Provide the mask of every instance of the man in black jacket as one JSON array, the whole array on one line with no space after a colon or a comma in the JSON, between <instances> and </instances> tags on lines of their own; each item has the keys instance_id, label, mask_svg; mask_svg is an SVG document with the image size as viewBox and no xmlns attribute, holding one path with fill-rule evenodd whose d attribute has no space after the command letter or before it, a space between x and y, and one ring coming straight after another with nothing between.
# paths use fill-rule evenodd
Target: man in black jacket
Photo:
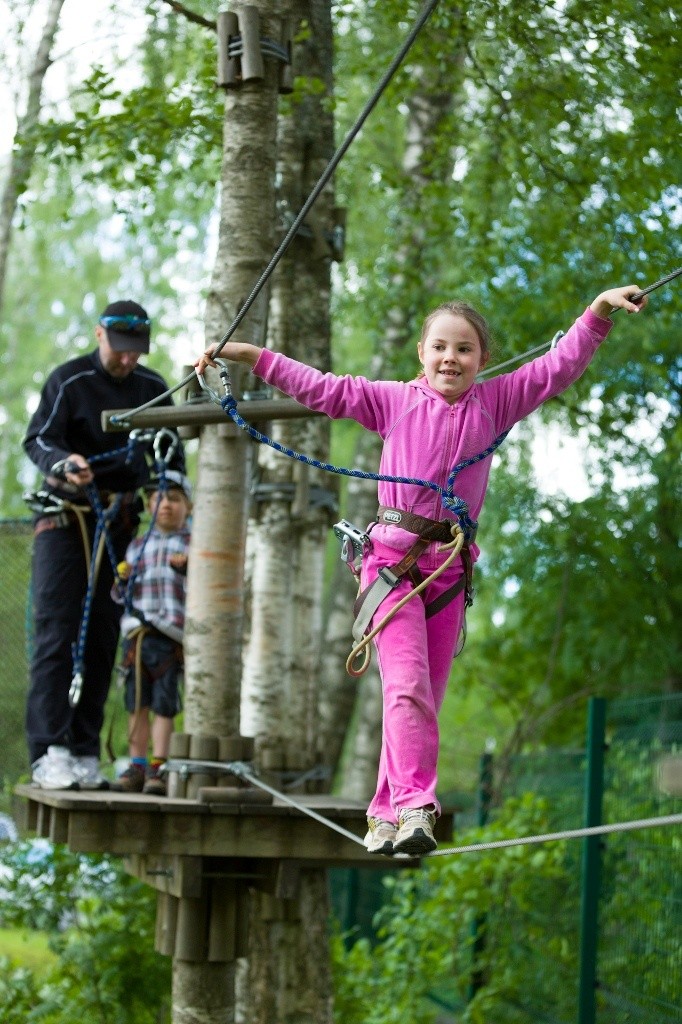
<instances>
[{"instance_id":1,"label":"man in black jacket","mask_svg":"<svg viewBox=\"0 0 682 1024\"><path fill-rule=\"evenodd\" d=\"M161 395L168 388L161 375L137 364L141 354L149 352L151 325L147 313L139 304L126 300L108 304L95 328L98 349L60 365L48 376L24 441L25 452L44 474L42 492L44 508L36 510L32 568L34 629L25 725L34 783L44 788L104 788L107 784L99 769L100 735L118 641L121 607L110 598L113 575L110 552L104 547L94 586L88 587L88 563L98 520L89 500L94 494L104 508L113 509L108 528L112 551L119 562L139 525L139 489L149 481L149 443L115 454L127 444L126 433L103 433L100 416L104 409L135 408ZM87 618L82 675L74 689L74 658L85 613ZM168 465L185 472L184 455L180 445ZM170 397L159 404L171 405Z\"/></svg>"}]
</instances>

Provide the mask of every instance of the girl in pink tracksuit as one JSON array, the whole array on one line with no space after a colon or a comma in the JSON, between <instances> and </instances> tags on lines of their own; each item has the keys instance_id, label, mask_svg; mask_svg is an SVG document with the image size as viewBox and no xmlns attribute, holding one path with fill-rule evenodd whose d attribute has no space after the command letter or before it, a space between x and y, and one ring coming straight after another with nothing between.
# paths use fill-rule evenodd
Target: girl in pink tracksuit
<instances>
[{"instance_id":1,"label":"girl in pink tracksuit","mask_svg":"<svg viewBox=\"0 0 682 1024\"><path fill-rule=\"evenodd\" d=\"M486 323L476 311L462 303L444 303L427 316L417 348L424 373L411 382L377 381L322 372L277 353L248 344L227 341L219 355L249 365L255 375L310 409L325 413L332 418L351 418L380 435L384 443L379 474L431 481L445 489L451 468L485 450L499 436L546 401L567 389L583 372L613 325L607 316L617 307L634 313L646 305L646 297L637 306L629 300L639 288L631 286L603 291L552 350L511 372L478 383L475 378L489 359L489 335ZM464 592L427 618L424 610L458 582L465 571L460 557L417 598L407 602L376 636L375 643L383 689L383 729L377 788L368 810L367 849L374 853L419 855L434 849L433 826L440 809L436 794L439 737L437 720L464 616ZM395 509L434 521L456 518L442 507L440 493L420 485L379 481L379 505L393 511L371 526L371 549L363 560L361 586L369 586L383 567L395 565L415 543L416 534L395 524ZM471 520L478 519L487 487L491 458L487 458L462 470L455 479L455 494L467 503ZM430 575L447 557L433 541L416 561L423 577ZM405 575L374 614L377 622L414 587ZM214 363L211 348L196 363L198 373ZM469 549L474 562L480 549L472 542Z\"/></svg>"}]
</instances>

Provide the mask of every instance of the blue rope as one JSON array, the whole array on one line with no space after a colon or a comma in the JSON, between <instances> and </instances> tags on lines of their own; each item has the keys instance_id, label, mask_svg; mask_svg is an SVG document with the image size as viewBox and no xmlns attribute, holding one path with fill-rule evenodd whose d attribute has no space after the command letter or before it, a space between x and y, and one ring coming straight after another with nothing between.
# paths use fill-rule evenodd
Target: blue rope
<instances>
[{"instance_id":1,"label":"blue rope","mask_svg":"<svg viewBox=\"0 0 682 1024\"><path fill-rule=\"evenodd\" d=\"M116 557L107 527L110 520L114 519L120 510L121 496L118 494L113 504L106 511L102 506L95 484L89 484L84 488L96 515L96 524L93 540L89 574L77 640L72 645L72 653L74 677L82 680L85 670L84 658L91 607L96 584L97 562L96 554L103 533L111 564L116 566ZM72 706L79 702L74 694L71 700ZM80 689L76 694L80 698Z\"/></svg>"},{"instance_id":2,"label":"blue rope","mask_svg":"<svg viewBox=\"0 0 682 1024\"><path fill-rule=\"evenodd\" d=\"M108 529L109 522L113 521L120 511L121 495L117 495L112 505L106 510L101 503L96 484L87 484L84 489L96 517L95 532L93 538L90 568L77 640L72 644L73 678L68 700L73 708L80 700L85 669L85 650L91 610L96 584L97 562L96 556L102 535L104 540L116 583L120 587L117 565L117 558ZM148 443L149 438L142 435L131 434L126 445L118 449L92 455L88 460L89 464L98 462L126 453L125 464L129 462L137 445ZM153 515L134 569L127 583L124 604L127 612L132 608L132 591L138 563L156 520L156 509ZM171 456L175 446L171 446L164 459L155 449L155 469L159 478L159 489L167 489L166 462Z\"/></svg>"},{"instance_id":3,"label":"blue rope","mask_svg":"<svg viewBox=\"0 0 682 1024\"><path fill-rule=\"evenodd\" d=\"M355 478L415 485L425 487L440 494L443 507L456 516L467 540L471 540L475 535L478 523L470 518L468 504L454 493L454 483L460 472L492 455L507 437L509 430L499 435L483 452L461 461L451 471L445 488L431 481L408 477L394 476L335 466L331 464L322 462L286 447L263 434L244 420L237 410L236 399L230 394L221 398L220 405L238 427L246 432L257 441L265 444L291 458L327 472Z\"/></svg>"}]
</instances>

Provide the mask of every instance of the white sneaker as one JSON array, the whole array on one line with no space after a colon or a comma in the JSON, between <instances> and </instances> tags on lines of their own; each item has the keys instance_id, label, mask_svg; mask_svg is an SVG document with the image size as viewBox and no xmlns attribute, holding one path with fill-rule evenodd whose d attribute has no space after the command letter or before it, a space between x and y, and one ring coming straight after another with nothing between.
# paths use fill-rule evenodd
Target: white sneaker
<instances>
[{"instance_id":1,"label":"white sneaker","mask_svg":"<svg viewBox=\"0 0 682 1024\"><path fill-rule=\"evenodd\" d=\"M79 782L75 760L67 748L54 745L50 745L46 753L32 764L32 782L41 788L53 790L70 789L79 789Z\"/></svg>"},{"instance_id":2,"label":"white sneaker","mask_svg":"<svg viewBox=\"0 0 682 1024\"><path fill-rule=\"evenodd\" d=\"M101 774L99 760L96 756L74 755L73 760L75 764L75 772L78 780L79 788L87 790L103 790L109 788L109 781Z\"/></svg>"},{"instance_id":3,"label":"white sneaker","mask_svg":"<svg viewBox=\"0 0 682 1024\"><path fill-rule=\"evenodd\" d=\"M425 808L403 808L399 814L398 830L393 846L394 854L406 853L412 856L419 856L436 849L437 843L433 835L436 818L435 813Z\"/></svg>"},{"instance_id":4,"label":"white sneaker","mask_svg":"<svg viewBox=\"0 0 682 1024\"><path fill-rule=\"evenodd\" d=\"M393 852L393 846L397 831L397 825L382 819L374 817L367 817L368 831L364 841L366 848L369 853L386 855L391 856Z\"/></svg>"}]
</instances>

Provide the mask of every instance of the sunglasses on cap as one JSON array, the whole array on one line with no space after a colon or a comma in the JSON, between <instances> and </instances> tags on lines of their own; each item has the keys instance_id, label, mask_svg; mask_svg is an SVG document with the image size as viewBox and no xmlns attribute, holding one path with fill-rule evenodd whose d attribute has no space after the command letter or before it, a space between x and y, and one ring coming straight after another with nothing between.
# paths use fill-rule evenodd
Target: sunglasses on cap
<instances>
[{"instance_id":1,"label":"sunglasses on cap","mask_svg":"<svg viewBox=\"0 0 682 1024\"><path fill-rule=\"evenodd\" d=\"M131 314L120 316L109 315L100 317L99 322L105 329L123 333L133 334L148 335L150 332L151 321L147 318L143 318Z\"/></svg>"}]
</instances>

